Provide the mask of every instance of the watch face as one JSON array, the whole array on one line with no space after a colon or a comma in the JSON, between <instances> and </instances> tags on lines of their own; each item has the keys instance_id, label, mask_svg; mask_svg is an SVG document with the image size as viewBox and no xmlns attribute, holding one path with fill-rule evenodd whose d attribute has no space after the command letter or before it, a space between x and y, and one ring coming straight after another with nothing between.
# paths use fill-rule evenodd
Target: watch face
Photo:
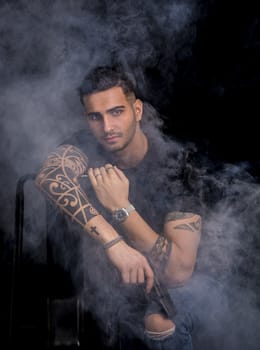
<instances>
[{"instance_id":1,"label":"watch face","mask_svg":"<svg viewBox=\"0 0 260 350\"><path fill-rule=\"evenodd\" d=\"M116 211L113 215L114 219L118 222L122 222L123 221L127 218L128 214L127 210L124 208L121 209Z\"/></svg>"}]
</instances>

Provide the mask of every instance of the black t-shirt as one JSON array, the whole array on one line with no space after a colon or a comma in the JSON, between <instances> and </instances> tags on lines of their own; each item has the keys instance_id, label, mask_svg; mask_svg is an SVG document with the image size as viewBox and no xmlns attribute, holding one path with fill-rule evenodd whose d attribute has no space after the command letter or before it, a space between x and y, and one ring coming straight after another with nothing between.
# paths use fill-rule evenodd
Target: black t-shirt
<instances>
[{"instance_id":1,"label":"black t-shirt","mask_svg":"<svg viewBox=\"0 0 260 350\"><path fill-rule=\"evenodd\" d=\"M129 200L135 207L139 213L157 233L162 232L165 215L171 211L186 211L197 213L201 212L200 204L196 195L196 190L188 184L187 179L186 170L190 168L187 165L184 147L176 142L162 139L162 137L148 137L148 150L143 160L135 167L123 170L130 182L129 195ZM94 138L84 130L82 130L64 143L75 145L82 150L87 156L89 160L89 167L97 167L105 165L107 163L113 163L109 154L104 151L96 142ZM81 185L85 189L90 201L109 220L107 214L97 202L88 180L81 180Z\"/></svg>"},{"instance_id":2,"label":"black t-shirt","mask_svg":"<svg viewBox=\"0 0 260 350\"><path fill-rule=\"evenodd\" d=\"M145 303L143 298L144 294L139 288L126 288L121 284L121 277L115 267L110 263L101 245L83 231L81 227L50 206L49 211L49 236L52 261L51 272L53 276L53 294L58 295L69 295L81 292L87 286L88 293L87 300L88 307L94 312L103 312L113 314L113 302L107 303L105 310L97 311L97 300L105 300L111 298L121 305L128 305L133 307L133 303L125 300L134 300L134 305L140 311ZM186 149L176 142L165 140L161 137L148 137L148 150L143 160L134 168L123 170L129 181L129 200L143 218L158 234L162 233L166 214L173 211L199 212L199 203L195 192L187 180L190 168L187 164ZM88 157L89 167L98 167L109 163L113 163L110 157L87 131L82 130L63 143L76 146ZM111 215L104 210L98 202L88 178L84 177L80 179L80 183L92 204L107 220L111 222ZM116 229L123 236L119 224Z\"/></svg>"},{"instance_id":3,"label":"black t-shirt","mask_svg":"<svg viewBox=\"0 0 260 350\"><path fill-rule=\"evenodd\" d=\"M109 319L110 324L115 325L119 322L135 323L134 319L141 321L148 301L142 286L126 285L122 283L120 274L109 260L101 244L83 232L82 228L50 205L48 211L50 274L52 281L52 293L55 297L62 298L77 294L84 295L85 307L91 312L102 322ZM143 160L134 168L123 170L129 181L129 200L147 223L160 235L163 231L163 226L166 214L172 211L181 211L201 213L201 209L193 167L187 160L187 150L177 142L167 140L162 137L154 135L148 137L148 150ZM82 130L63 143L76 146L88 157L89 167L99 167L112 162L109 156L86 130ZM78 180L92 204L107 220L111 222L111 215L104 210L98 202L88 178L83 177ZM123 236L119 224L116 229Z\"/></svg>"}]
</instances>

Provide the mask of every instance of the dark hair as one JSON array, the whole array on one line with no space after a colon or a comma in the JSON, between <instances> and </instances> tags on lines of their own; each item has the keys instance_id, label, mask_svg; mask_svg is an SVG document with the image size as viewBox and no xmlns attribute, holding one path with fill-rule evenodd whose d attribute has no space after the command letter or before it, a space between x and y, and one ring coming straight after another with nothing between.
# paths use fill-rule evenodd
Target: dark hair
<instances>
[{"instance_id":1,"label":"dark hair","mask_svg":"<svg viewBox=\"0 0 260 350\"><path fill-rule=\"evenodd\" d=\"M135 82L129 74L124 71L119 67L103 66L98 66L86 75L81 85L78 90L79 92L80 100L83 105L83 96L102 91L109 89L113 87L121 87L125 95L128 97L131 95L135 95Z\"/></svg>"},{"instance_id":2,"label":"dark hair","mask_svg":"<svg viewBox=\"0 0 260 350\"><path fill-rule=\"evenodd\" d=\"M106 90L111 88L117 86L121 87L125 95L128 97L131 95L135 95L136 91L135 90L136 85L134 80L132 76L126 72L119 66L115 67L107 66L98 66L88 73L83 80L82 85L78 88L81 103L83 104L83 96L91 94L97 92Z\"/></svg>"}]
</instances>

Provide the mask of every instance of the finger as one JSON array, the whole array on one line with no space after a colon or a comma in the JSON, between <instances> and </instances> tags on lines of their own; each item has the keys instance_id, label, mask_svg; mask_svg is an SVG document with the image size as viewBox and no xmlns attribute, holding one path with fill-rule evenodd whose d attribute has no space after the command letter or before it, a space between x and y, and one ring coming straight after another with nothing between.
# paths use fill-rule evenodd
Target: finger
<instances>
[{"instance_id":1,"label":"finger","mask_svg":"<svg viewBox=\"0 0 260 350\"><path fill-rule=\"evenodd\" d=\"M113 166L108 166L108 168L105 164L105 166L100 168L100 172L102 173L103 181L109 183L111 180L112 182L110 183L114 183L115 185L116 181L118 184L118 180L121 181L122 181L118 175L116 173L113 168Z\"/></svg>"},{"instance_id":2,"label":"finger","mask_svg":"<svg viewBox=\"0 0 260 350\"><path fill-rule=\"evenodd\" d=\"M118 175L121 180L128 181L128 179L125 175L123 171L116 166L114 166L114 170L117 175Z\"/></svg>"},{"instance_id":3,"label":"finger","mask_svg":"<svg viewBox=\"0 0 260 350\"><path fill-rule=\"evenodd\" d=\"M154 282L154 274L152 270L148 264L145 267L146 286L146 292L149 293L150 293L151 290L153 286Z\"/></svg>"},{"instance_id":4,"label":"finger","mask_svg":"<svg viewBox=\"0 0 260 350\"><path fill-rule=\"evenodd\" d=\"M99 170L101 174L103 179L106 180L104 179L108 178L108 174L105 168L106 167L100 167Z\"/></svg>"},{"instance_id":5,"label":"finger","mask_svg":"<svg viewBox=\"0 0 260 350\"><path fill-rule=\"evenodd\" d=\"M130 282L130 276L129 272L122 272L122 279L124 283L129 284Z\"/></svg>"},{"instance_id":6,"label":"finger","mask_svg":"<svg viewBox=\"0 0 260 350\"><path fill-rule=\"evenodd\" d=\"M90 182L91 182L92 186L95 186L97 183L94 173L93 168L89 168L88 170L88 174Z\"/></svg>"},{"instance_id":7,"label":"finger","mask_svg":"<svg viewBox=\"0 0 260 350\"><path fill-rule=\"evenodd\" d=\"M112 164L109 163L105 165L105 168L108 173L112 172L113 173L114 172L114 168Z\"/></svg>"},{"instance_id":8,"label":"finger","mask_svg":"<svg viewBox=\"0 0 260 350\"><path fill-rule=\"evenodd\" d=\"M110 177L108 178L113 178L115 179L117 178L121 179L120 178L116 171L115 170L113 165L111 164L106 164L105 166L106 174Z\"/></svg>"},{"instance_id":9,"label":"finger","mask_svg":"<svg viewBox=\"0 0 260 350\"><path fill-rule=\"evenodd\" d=\"M144 283L145 278L144 277L144 270L143 268L139 268L138 271L137 279L137 283L141 284Z\"/></svg>"},{"instance_id":10,"label":"finger","mask_svg":"<svg viewBox=\"0 0 260 350\"><path fill-rule=\"evenodd\" d=\"M109 169L107 172L106 167L101 167L99 168L101 175L102 173L103 180L109 179L117 175L115 173L113 170L113 167L109 167Z\"/></svg>"},{"instance_id":11,"label":"finger","mask_svg":"<svg viewBox=\"0 0 260 350\"><path fill-rule=\"evenodd\" d=\"M138 283L138 270L136 269L134 269L130 271L130 282L134 284Z\"/></svg>"},{"instance_id":12,"label":"finger","mask_svg":"<svg viewBox=\"0 0 260 350\"><path fill-rule=\"evenodd\" d=\"M100 169L101 168L94 168L93 171L93 173L95 177L96 182L99 183L101 180L102 182L102 173Z\"/></svg>"}]
</instances>

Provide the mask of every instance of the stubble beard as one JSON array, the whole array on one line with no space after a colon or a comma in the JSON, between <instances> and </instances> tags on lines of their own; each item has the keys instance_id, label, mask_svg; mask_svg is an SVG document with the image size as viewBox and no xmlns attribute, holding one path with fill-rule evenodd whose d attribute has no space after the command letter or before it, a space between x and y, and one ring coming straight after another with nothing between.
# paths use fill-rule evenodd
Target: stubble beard
<instances>
[{"instance_id":1,"label":"stubble beard","mask_svg":"<svg viewBox=\"0 0 260 350\"><path fill-rule=\"evenodd\" d=\"M113 148L112 148L105 146L106 151L107 151L112 154L118 154L125 150L131 143L134 138L134 137L136 133L136 123L133 129L129 138L120 146ZM119 138L123 138L124 136L123 132L122 134L121 132Z\"/></svg>"},{"instance_id":2,"label":"stubble beard","mask_svg":"<svg viewBox=\"0 0 260 350\"><path fill-rule=\"evenodd\" d=\"M103 145L104 149L110 153L115 155L120 153L126 149L132 141L134 138L136 134L137 125L135 113L133 110L133 120L131 133L130 135L124 144L118 147L114 148L110 148L105 145ZM123 138L124 136L124 134L122 133L118 133L119 138Z\"/></svg>"}]
</instances>

